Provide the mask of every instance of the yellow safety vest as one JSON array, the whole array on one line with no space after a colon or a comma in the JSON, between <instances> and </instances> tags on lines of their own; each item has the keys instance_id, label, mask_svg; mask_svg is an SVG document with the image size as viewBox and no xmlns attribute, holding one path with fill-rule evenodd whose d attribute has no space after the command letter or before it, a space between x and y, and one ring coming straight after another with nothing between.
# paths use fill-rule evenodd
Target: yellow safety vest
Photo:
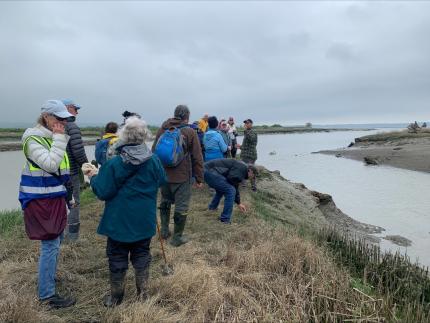
<instances>
[{"instance_id":1,"label":"yellow safety vest","mask_svg":"<svg viewBox=\"0 0 430 323\"><path fill-rule=\"evenodd\" d=\"M67 153L65 152L63 159L56 173L50 173L42 169L32 161L27 158L21 174L21 179L19 193L19 200L21 204L23 210L31 200L35 199L65 196L68 194L64 184L68 182L70 177L70 165ZM27 157L26 146L29 140L34 140L43 146L50 150L52 145L52 139L38 136L30 136L23 142L23 151L25 156Z\"/></svg>"}]
</instances>

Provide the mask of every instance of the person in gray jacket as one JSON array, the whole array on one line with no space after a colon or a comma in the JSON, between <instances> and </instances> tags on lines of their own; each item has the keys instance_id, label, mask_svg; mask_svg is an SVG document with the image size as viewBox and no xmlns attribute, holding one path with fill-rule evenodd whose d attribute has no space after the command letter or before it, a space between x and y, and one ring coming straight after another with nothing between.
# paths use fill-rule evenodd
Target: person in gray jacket
<instances>
[{"instance_id":1,"label":"person in gray jacket","mask_svg":"<svg viewBox=\"0 0 430 323\"><path fill-rule=\"evenodd\" d=\"M80 221L80 179L79 172L82 165L88 161L84 148L84 146L80 129L75 122L68 122L66 126L66 132L70 137L67 147L67 151L70 162L70 173L73 191L72 193L74 201L71 205L67 221L66 238L70 241L77 241L79 237ZM78 113L78 111L81 107L69 99L63 99L62 101L72 115L76 117Z\"/></svg>"}]
</instances>

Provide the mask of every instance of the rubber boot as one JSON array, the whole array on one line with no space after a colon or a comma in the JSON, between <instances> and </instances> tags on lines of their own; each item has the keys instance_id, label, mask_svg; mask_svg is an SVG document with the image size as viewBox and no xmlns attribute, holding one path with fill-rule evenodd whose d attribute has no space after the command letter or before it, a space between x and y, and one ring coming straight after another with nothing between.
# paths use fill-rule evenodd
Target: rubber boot
<instances>
[{"instance_id":1,"label":"rubber boot","mask_svg":"<svg viewBox=\"0 0 430 323\"><path fill-rule=\"evenodd\" d=\"M169 238L171 235L171 233L169 229L170 217L170 205L167 203L162 202L164 203L161 203L159 208L160 210L161 230L161 236L164 240L165 239Z\"/></svg>"},{"instance_id":2,"label":"rubber boot","mask_svg":"<svg viewBox=\"0 0 430 323\"><path fill-rule=\"evenodd\" d=\"M177 247L184 244L188 242L189 240L186 236L182 235L185 227L187 215L186 214L182 214L178 212L174 212L174 233L173 237L170 242L171 245Z\"/></svg>"},{"instance_id":3,"label":"rubber boot","mask_svg":"<svg viewBox=\"0 0 430 323\"><path fill-rule=\"evenodd\" d=\"M142 299L146 299L147 297L147 284L149 276L149 272L148 268L142 269L136 269L135 267L135 278L137 294L137 297Z\"/></svg>"},{"instance_id":4,"label":"rubber boot","mask_svg":"<svg viewBox=\"0 0 430 323\"><path fill-rule=\"evenodd\" d=\"M117 305L121 304L124 294L124 290L125 286L124 281L126 273L126 271L123 272L117 273L110 272L110 274L111 294L106 296L104 300L104 305L108 307L113 307Z\"/></svg>"}]
</instances>

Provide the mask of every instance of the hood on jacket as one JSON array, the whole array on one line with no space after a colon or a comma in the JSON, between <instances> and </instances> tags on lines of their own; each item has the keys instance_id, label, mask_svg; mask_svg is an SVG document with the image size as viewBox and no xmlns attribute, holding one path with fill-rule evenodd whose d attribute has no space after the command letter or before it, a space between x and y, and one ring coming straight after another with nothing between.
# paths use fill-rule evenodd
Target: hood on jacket
<instances>
[{"instance_id":1,"label":"hood on jacket","mask_svg":"<svg viewBox=\"0 0 430 323\"><path fill-rule=\"evenodd\" d=\"M182 120L178 118L171 118L167 120L162 124L162 128L165 129L169 129L170 127L187 126L187 124Z\"/></svg>"},{"instance_id":2,"label":"hood on jacket","mask_svg":"<svg viewBox=\"0 0 430 323\"><path fill-rule=\"evenodd\" d=\"M144 143L140 145L126 145L119 147L120 155L124 163L135 165L139 165L144 163L146 161L152 157L152 153L145 143Z\"/></svg>"}]
</instances>

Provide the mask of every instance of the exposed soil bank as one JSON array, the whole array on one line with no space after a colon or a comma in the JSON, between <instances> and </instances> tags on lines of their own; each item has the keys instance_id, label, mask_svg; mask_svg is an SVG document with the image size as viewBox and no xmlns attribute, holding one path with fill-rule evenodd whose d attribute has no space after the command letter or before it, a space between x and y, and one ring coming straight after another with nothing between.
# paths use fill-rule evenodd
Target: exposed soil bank
<instances>
[{"instance_id":1,"label":"exposed soil bank","mask_svg":"<svg viewBox=\"0 0 430 323\"><path fill-rule=\"evenodd\" d=\"M417 133L409 133L405 131L392 132L356 138L354 143L347 148L342 148L334 150L329 150L319 151L319 153L335 155L337 157L343 157L362 161L372 165L387 165L395 167L417 171L430 172L430 130L423 130Z\"/></svg>"},{"instance_id":2,"label":"exposed soil bank","mask_svg":"<svg viewBox=\"0 0 430 323\"><path fill-rule=\"evenodd\" d=\"M264 212L270 214L270 217L282 222L301 226L302 225L318 228L325 226L331 226L336 227L342 231L346 232L366 238L370 241L376 242L379 239L369 234L380 233L385 230L380 227L369 224L362 223L353 219L338 209L335 203L330 195L307 189L304 184L291 182L283 178L278 171L271 172L263 168L260 170L260 179L258 185L257 199L261 199L265 206Z\"/></svg>"}]
</instances>

